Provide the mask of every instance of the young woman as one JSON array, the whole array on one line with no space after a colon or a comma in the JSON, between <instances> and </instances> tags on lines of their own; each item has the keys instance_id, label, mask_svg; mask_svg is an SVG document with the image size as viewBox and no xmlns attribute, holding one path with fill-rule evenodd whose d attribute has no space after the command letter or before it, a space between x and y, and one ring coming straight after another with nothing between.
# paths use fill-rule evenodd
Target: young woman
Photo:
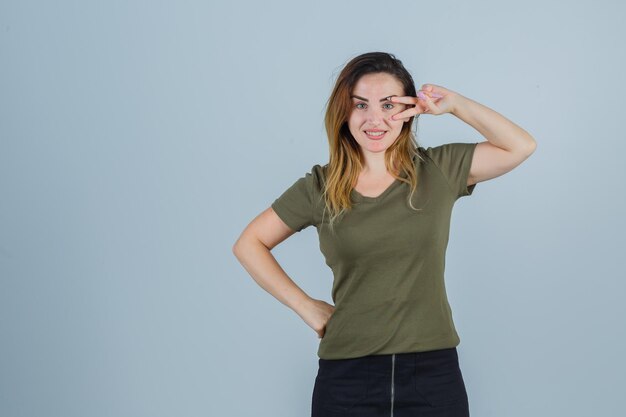
<instances>
[{"instance_id":1,"label":"young woman","mask_svg":"<svg viewBox=\"0 0 626 417\"><path fill-rule=\"evenodd\" d=\"M329 98L325 120L330 152L329 163L312 167L248 225L233 247L234 254L259 285L297 313L321 338L318 351L319 366L312 397L312 416L428 416L469 417L469 403L456 349L460 341L455 328L444 285L445 258L452 208L458 198L471 195L477 183L503 175L519 165L535 151L536 143L530 134L495 111L442 86L427 84L417 93L412 77L399 60L389 53L373 52L357 56L344 67ZM311 224L317 228L321 250L333 273L332 297L334 305L309 297L285 273L270 252L279 243ZM418 145L411 128L415 120L423 113L433 115L452 114L476 129L487 140L479 143L450 143L425 149Z\"/></svg>"}]
</instances>

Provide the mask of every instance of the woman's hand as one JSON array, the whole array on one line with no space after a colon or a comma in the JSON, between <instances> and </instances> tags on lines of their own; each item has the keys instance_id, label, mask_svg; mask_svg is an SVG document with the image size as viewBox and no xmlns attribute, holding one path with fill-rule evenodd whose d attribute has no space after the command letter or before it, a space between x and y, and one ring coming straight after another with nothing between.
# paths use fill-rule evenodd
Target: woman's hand
<instances>
[{"instance_id":1,"label":"woman's hand","mask_svg":"<svg viewBox=\"0 0 626 417\"><path fill-rule=\"evenodd\" d=\"M436 115L452 112L459 94L443 87L431 84L424 84L416 97L409 96L399 97L391 97L391 101L397 103L402 103L415 106L407 109L391 117L394 120L399 120L408 121L410 117L425 113Z\"/></svg>"},{"instance_id":2,"label":"woman's hand","mask_svg":"<svg viewBox=\"0 0 626 417\"><path fill-rule=\"evenodd\" d=\"M318 335L318 338L323 338L325 333L326 325L335 310L335 307L323 301L324 300L311 299L306 306L299 314L301 318L305 321L305 323L315 330Z\"/></svg>"}]
</instances>

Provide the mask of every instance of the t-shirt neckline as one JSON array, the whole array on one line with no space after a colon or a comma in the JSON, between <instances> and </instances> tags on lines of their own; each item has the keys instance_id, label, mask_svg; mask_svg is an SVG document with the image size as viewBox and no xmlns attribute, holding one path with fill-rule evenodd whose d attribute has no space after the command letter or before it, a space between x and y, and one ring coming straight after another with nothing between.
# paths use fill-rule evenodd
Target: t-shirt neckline
<instances>
[{"instance_id":1,"label":"t-shirt neckline","mask_svg":"<svg viewBox=\"0 0 626 417\"><path fill-rule=\"evenodd\" d=\"M404 182L396 178L382 193L375 197L364 196L354 189L351 190L351 194L355 201L360 202L368 202L373 203L378 202L383 199L394 189L399 185ZM402 178L406 178L406 173L404 172L399 176Z\"/></svg>"}]
</instances>

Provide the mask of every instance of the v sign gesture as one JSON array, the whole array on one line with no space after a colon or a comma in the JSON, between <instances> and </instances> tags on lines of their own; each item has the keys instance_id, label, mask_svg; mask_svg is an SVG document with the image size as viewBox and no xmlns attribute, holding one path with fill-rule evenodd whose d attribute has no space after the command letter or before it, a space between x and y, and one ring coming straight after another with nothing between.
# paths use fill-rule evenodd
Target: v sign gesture
<instances>
[{"instance_id":1,"label":"v sign gesture","mask_svg":"<svg viewBox=\"0 0 626 417\"><path fill-rule=\"evenodd\" d=\"M391 102L403 103L408 105L412 104L416 106L407 109L393 116L391 120L396 120L407 119L413 116L425 113L436 115L447 113L451 113L454 108L454 103L458 94L443 87L431 84L424 84L416 97L409 96L399 97L391 97Z\"/></svg>"}]
</instances>

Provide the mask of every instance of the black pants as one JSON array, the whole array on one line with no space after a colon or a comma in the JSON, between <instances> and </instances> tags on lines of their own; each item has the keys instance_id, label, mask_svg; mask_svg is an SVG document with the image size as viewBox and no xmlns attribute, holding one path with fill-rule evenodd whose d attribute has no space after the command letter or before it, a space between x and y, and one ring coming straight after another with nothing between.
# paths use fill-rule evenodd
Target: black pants
<instances>
[{"instance_id":1,"label":"black pants","mask_svg":"<svg viewBox=\"0 0 626 417\"><path fill-rule=\"evenodd\" d=\"M469 403L462 374L459 366L457 348L449 348L424 352L373 355L356 358L335 360L320 359L312 397L312 417L329 417L348 416L371 417L469 417Z\"/></svg>"}]
</instances>

